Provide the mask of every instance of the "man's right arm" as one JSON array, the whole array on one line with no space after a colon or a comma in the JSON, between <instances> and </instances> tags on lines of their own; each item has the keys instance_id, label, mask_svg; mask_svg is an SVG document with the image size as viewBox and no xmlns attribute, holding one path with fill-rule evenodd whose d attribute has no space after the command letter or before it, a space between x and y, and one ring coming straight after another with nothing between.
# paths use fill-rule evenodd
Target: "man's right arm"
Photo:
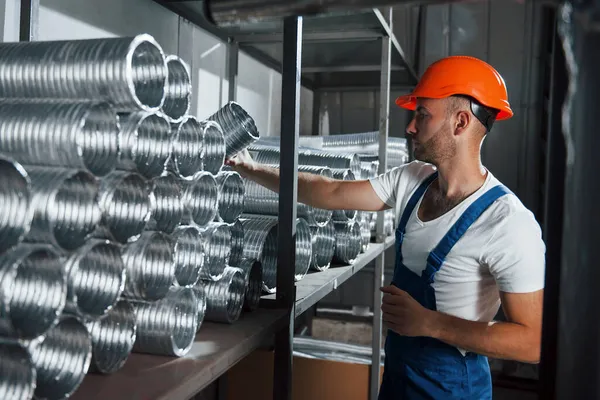
<instances>
[{"instance_id":1,"label":"man's right arm","mask_svg":"<svg viewBox=\"0 0 600 400\"><path fill-rule=\"evenodd\" d=\"M316 208L341 210L345 209L365 211L378 211L390 208L379 197L368 180L348 181L333 179L310 173L298 172L298 201L312 206ZM279 192L279 170L266 165L254 162L246 150L227 162L230 166L244 177L250 179L275 192Z\"/></svg>"}]
</instances>

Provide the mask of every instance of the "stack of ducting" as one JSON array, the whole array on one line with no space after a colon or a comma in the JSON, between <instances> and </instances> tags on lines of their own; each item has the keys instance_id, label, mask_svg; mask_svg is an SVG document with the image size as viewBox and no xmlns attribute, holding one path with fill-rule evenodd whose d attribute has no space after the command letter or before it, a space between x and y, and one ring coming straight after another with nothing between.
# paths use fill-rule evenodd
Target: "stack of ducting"
<instances>
[{"instance_id":1,"label":"stack of ducting","mask_svg":"<svg viewBox=\"0 0 600 400\"><path fill-rule=\"evenodd\" d=\"M158 43L148 34L129 38L0 44L0 253L0 399L54 399L70 397L88 372L112 373L123 367L131 352L181 356L188 352L205 317L232 323L239 317L246 295L253 303L247 310L255 310L257 281L262 281L260 266L251 268L242 257L244 233L239 217L243 213L245 189L239 174L222 170L225 154L241 150L259 137L255 124L239 105L230 103L204 122L189 115L191 91L189 68L177 56L166 56Z\"/></svg>"}]
</instances>

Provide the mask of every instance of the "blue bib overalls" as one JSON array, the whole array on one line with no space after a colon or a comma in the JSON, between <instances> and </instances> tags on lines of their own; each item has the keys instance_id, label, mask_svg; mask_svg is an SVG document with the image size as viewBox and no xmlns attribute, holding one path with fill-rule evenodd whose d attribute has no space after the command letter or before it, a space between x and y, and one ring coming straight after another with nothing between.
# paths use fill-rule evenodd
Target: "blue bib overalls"
<instances>
[{"instance_id":1,"label":"blue bib overalls","mask_svg":"<svg viewBox=\"0 0 600 400\"><path fill-rule=\"evenodd\" d=\"M418 399L491 399L492 394L491 377L487 357L473 353L463 356L458 349L433 338L423 337L407 337L388 330L385 348L385 368L379 396L379 400ZM428 256L425 269L420 276L411 271L403 264L402 251L402 244L407 223L417 204L429 186L437 177L437 172L426 178L408 201L396 231L396 261L392 284L405 291L426 308L436 311L436 297L432 285L436 273L440 268L449 252L471 225L496 199L510 192L503 186L497 186L489 190L471 204Z\"/></svg>"}]
</instances>

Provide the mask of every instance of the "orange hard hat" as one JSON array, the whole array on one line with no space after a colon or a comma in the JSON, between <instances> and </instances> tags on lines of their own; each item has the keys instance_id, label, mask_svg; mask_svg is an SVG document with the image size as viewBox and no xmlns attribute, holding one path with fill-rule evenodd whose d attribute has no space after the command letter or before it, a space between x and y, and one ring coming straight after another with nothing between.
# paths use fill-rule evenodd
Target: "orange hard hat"
<instances>
[{"instance_id":1,"label":"orange hard hat","mask_svg":"<svg viewBox=\"0 0 600 400\"><path fill-rule=\"evenodd\" d=\"M472 97L482 105L498 110L495 120L503 120L512 117L513 113L509 105L506 85L502 77L491 65L475 57L463 56L450 56L437 61L429 66L423 75L412 93L396 98L396 105L411 110L415 110L417 97L432 98L444 98L453 95L463 95Z\"/></svg>"}]
</instances>

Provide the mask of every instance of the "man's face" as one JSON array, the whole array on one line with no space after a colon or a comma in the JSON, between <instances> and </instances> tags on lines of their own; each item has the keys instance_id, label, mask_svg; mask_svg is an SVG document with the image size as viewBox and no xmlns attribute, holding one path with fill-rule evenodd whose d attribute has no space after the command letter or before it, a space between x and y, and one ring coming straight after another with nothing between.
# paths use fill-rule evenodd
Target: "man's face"
<instances>
[{"instance_id":1,"label":"man's face","mask_svg":"<svg viewBox=\"0 0 600 400\"><path fill-rule=\"evenodd\" d=\"M454 139L451 124L451 120L448 114L448 105L446 99L433 99L419 98L417 101L417 106L412 120L407 128L406 132L412 136L414 153L414 157L418 160L436 165L454 156L456 152L456 143Z\"/></svg>"}]
</instances>

